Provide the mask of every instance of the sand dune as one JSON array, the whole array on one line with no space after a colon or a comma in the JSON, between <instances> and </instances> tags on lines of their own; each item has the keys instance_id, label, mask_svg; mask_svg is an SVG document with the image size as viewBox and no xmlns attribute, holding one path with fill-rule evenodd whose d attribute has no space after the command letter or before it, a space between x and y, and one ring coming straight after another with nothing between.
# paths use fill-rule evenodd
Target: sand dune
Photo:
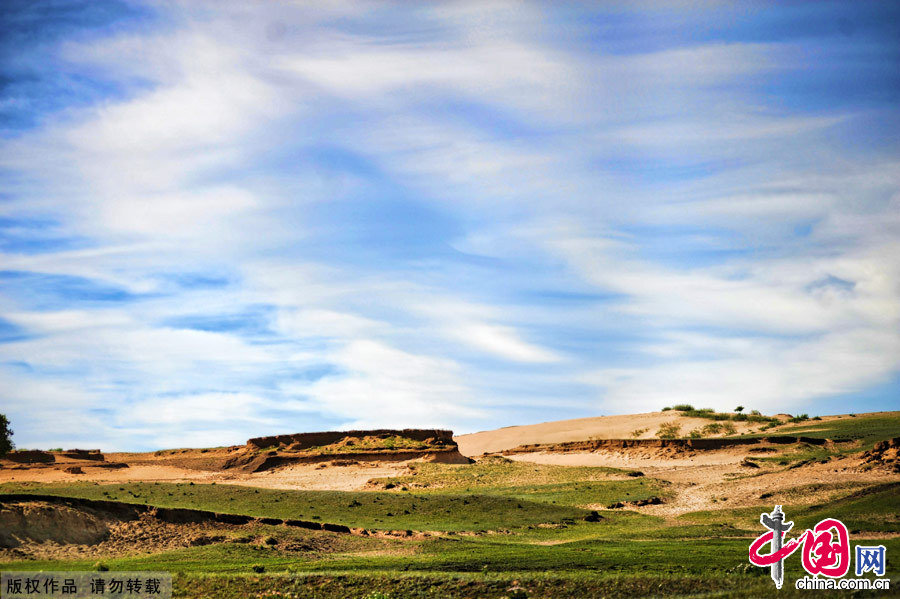
<instances>
[{"instance_id":1,"label":"sand dune","mask_svg":"<svg viewBox=\"0 0 900 599\"><path fill-rule=\"evenodd\" d=\"M486 453L496 452L526 444L553 443L588 440L592 438L609 439L652 438L662 424L673 422L681 427L682 434L712 423L709 419L681 417L677 411L667 411L628 415L594 417L550 422L530 425L507 427L495 430L462 435L454 437L462 454L468 456L476 456ZM734 422L737 432L742 432L760 429L760 423ZM635 431L643 431L639 436L634 436Z\"/></svg>"}]
</instances>

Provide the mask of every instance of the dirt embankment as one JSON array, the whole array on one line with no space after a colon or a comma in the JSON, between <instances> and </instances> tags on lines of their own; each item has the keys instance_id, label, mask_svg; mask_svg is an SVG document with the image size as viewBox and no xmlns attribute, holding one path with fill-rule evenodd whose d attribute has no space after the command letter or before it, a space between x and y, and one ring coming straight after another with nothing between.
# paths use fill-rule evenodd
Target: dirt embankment
<instances>
[{"instance_id":1,"label":"dirt embankment","mask_svg":"<svg viewBox=\"0 0 900 599\"><path fill-rule=\"evenodd\" d=\"M249 439L244 448L227 459L222 465L223 470L237 469L247 473L260 472L297 464L316 464L338 460L348 462L396 462L420 459L445 463L469 463L468 459L460 454L451 431L434 429L406 429L400 430L379 429L362 431L334 431L314 433L304 433Z\"/></svg>"},{"instance_id":2,"label":"dirt embankment","mask_svg":"<svg viewBox=\"0 0 900 599\"><path fill-rule=\"evenodd\" d=\"M48 558L144 552L220 542L252 542L253 538L246 535L260 532L260 527L283 527L287 530L299 530L362 536L412 536L412 531L373 531L332 523L287 519L257 517L180 508L166 508L112 501L94 500L46 495L10 494L0 496L0 559ZM265 543L275 544L270 536ZM266 528L270 533L278 529ZM310 550L309 546L298 550Z\"/></svg>"},{"instance_id":3,"label":"dirt embankment","mask_svg":"<svg viewBox=\"0 0 900 599\"><path fill-rule=\"evenodd\" d=\"M0 460L0 482L68 482L76 480L107 482L134 480L179 482L186 481L244 484L275 488L307 488L325 490L353 490L363 487L370 477L395 475L409 460L457 464L471 463L469 459L460 454L451 431L434 429L381 430L307 433L250 439L245 445L213 448L192 448L172 449L143 453L103 453L98 450L74 449L54 452L32 451L11 453L8 459Z\"/></svg>"},{"instance_id":4,"label":"dirt embankment","mask_svg":"<svg viewBox=\"0 0 900 599\"><path fill-rule=\"evenodd\" d=\"M294 451L298 451L337 444L346 439L370 437L382 438L397 437L422 442L430 446L451 446L456 447L452 431L437 429L376 429L374 430L334 431L301 433L254 438L247 440L247 446L258 449L265 449L273 447L287 447Z\"/></svg>"},{"instance_id":5,"label":"dirt embankment","mask_svg":"<svg viewBox=\"0 0 900 599\"><path fill-rule=\"evenodd\" d=\"M7 496L0 502L0 561L27 559L78 559L148 553L185 547L218 543L250 543L286 551L328 551L339 537L327 533L364 534L361 530L330 524L308 523L279 531L271 525L288 524L284 521L190 510L157 508L107 501L97 501L49 496Z\"/></svg>"},{"instance_id":6,"label":"dirt embankment","mask_svg":"<svg viewBox=\"0 0 900 599\"><path fill-rule=\"evenodd\" d=\"M812 445L825 445L831 442L827 440L806 437L784 436L770 436L755 438L742 437L730 438L682 439L601 439L551 444L536 444L524 445L498 452L502 455L511 455L536 452L551 453L585 452L636 449L665 449L689 451L712 451L735 447L768 444L785 445L799 443L806 443Z\"/></svg>"},{"instance_id":7,"label":"dirt embankment","mask_svg":"<svg viewBox=\"0 0 900 599\"><path fill-rule=\"evenodd\" d=\"M873 449L862 454L862 463L869 466L884 467L889 469L896 473L900 473L900 437L896 437L889 440L881 441L875 444Z\"/></svg>"},{"instance_id":8,"label":"dirt embankment","mask_svg":"<svg viewBox=\"0 0 900 599\"><path fill-rule=\"evenodd\" d=\"M18 464L52 463L56 461L53 453L39 450L20 450L9 452L5 457L6 460Z\"/></svg>"}]
</instances>

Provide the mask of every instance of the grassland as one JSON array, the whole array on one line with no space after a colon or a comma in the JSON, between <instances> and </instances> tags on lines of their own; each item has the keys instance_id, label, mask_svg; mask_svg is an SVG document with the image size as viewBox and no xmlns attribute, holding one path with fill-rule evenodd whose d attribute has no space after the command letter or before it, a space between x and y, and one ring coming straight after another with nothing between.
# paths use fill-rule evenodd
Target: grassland
<instances>
[{"instance_id":1,"label":"grassland","mask_svg":"<svg viewBox=\"0 0 900 599\"><path fill-rule=\"evenodd\" d=\"M750 541L762 532L758 516L780 502L797 532L827 517L838 517L851 529L851 543L884 544L890 557L900 551L900 483L834 479L760 492L757 504L663 517L627 508L627 502L656 497L673 498L673 484L632 471L597 467L566 467L488 458L472 465L414 464L406 475L374 479L366 492L277 490L225 484L155 483L11 483L0 485L0 494L24 493L116 501L161 507L198 509L251 516L316 521L369 529L369 537L253 523L228 534L223 542L148 553L110 555L99 560L111 570L168 570L176 574L176 596L225 598L254 597L399 599L409 597L508 598L681 597L766 597L775 595L767 570L749 565L746 557ZM849 440L838 444L779 446L754 461L779 466L788 478L796 465L868 449L875 441L898 435L898 414L874 414L853 419L813 421L783 425L771 433ZM0 563L2 570L95 570L97 557L68 559L12 560ZM794 557L779 597L809 596L790 586L802 568ZM425 532L401 537L376 532L397 530ZM625 502L626 509L591 510L617 502ZM235 535L252 535L254 542L236 542ZM893 591L852 596L890 597ZM889 558L889 577L896 574ZM816 596L838 596L817 590Z\"/></svg>"},{"instance_id":2,"label":"grassland","mask_svg":"<svg viewBox=\"0 0 900 599\"><path fill-rule=\"evenodd\" d=\"M878 441L900 436L900 413L896 412L869 414L834 420L815 421L811 420L795 424L781 425L777 430L777 434L798 435L813 438L823 438L838 441L857 441L862 449L869 449Z\"/></svg>"},{"instance_id":3,"label":"grassland","mask_svg":"<svg viewBox=\"0 0 900 599\"><path fill-rule=\"evenodd\" d=\"M187 508L271 518L314 520L362 528L450 531L510 528L583 517L589 511L569 506L523 500L503 496L474 494L421 495L398 492L284 491L227 485L207 485L148 483L131 483L119 485L96 485L88 483L61 485L10 484L0 487L2 493L34 493L115 501L174 508Z\"/></svg>"},{"instance_id":4,"label":"grassland","mask_svg":"<svg viewBox=\"0 0 900 599\"><path fill-rule=\"evenodd\" d=\"M758 514L772 502L762 498L758 507L688 513L672 521L627 510L605 510L595 522L583 520L591 512L578 506L587 499L628 500L645 493L665 492L665 484L611 469L543 467L525 464L488 461L474 468L435 464L418 465L416 474L378 482L393 489L367 492L283 491L226 485L135 483L118 485L78 484L8 484L0 487L0 493L30 493L112 500L165 507L185 507L266 517L313 519L375 529L441 530L441 535L399 539L345 537L327 551L289 552L276 545L224 543L102 560L112 570L164 569L176 573L176 596L241 597L259 594L272 597L366 597L370 599L410 597L516 597L552 597L681 596L746 597L765 596L772 590L766 571L746 565L747 545L759 533ZM841 517L856 534L899 531L898 483L861 488L836 486L833 490L842 497L826 505L787 505L785 509L799 528L809 526L825 516ZM92 570L98 562L92 560L16 561L0 564L4 570ZM329 534L263 526L261 534L302 536ZM879 539L892 552L900 551L900 538ZM532 475L554 482L538 486ZM787 588L779 595L794 596Z\"/></svg>"}]
</instances>

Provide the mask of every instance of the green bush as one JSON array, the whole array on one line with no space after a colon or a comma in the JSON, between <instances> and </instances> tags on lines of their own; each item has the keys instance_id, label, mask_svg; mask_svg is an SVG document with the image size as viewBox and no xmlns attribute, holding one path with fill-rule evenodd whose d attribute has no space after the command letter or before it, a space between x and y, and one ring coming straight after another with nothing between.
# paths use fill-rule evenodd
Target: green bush
<instances>
[{"instance_id":1,"label":"green bush","mask_svg":"<svg viewBox=\"0 0 900 599\"><path fill-rule=\"evenodd\" d=\"M706 435L710 435L719 434L722 430L722 425L717 422L713 422L704 426L701 431Z\"/></svg>"},{"instance_id":2,"label":"green bush","mask_svg":"<svg viewBox=\"0 0 900 599\"><path fill-rule=\"evenodd\" d=\"M678 411L695 411L694 407L690 404L675 404L672 409Z\"/></svg>"},{"instance_id":3,"label":"green bush","mask_svg":"<svg viewBox=\"0 0 900 599\"><path fill-rule=\"evenodd\" d=\"M677 438L680 431L680 426L673 422L665 423L660 426L656 433L656 436L661 439L673 439Z\"/></svg>"}]
</instances>

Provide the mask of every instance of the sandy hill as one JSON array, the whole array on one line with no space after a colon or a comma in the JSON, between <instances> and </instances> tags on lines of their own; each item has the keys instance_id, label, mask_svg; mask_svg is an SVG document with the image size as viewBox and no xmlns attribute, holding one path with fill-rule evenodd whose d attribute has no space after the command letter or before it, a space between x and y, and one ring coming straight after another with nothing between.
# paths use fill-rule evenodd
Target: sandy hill
<instances>
[{"instance_id":1,"label":"sandy hill","mask_svg":"<svg viewBox=\"0 0 900 599\"><path fill-rule=\"evenodd\" d=\"M501 451L522 445L531 444L558 443L596 439L653 438L662 424L673 423L680 427L682 434L707 425L712 421L708 419L682 416L679 412L673 410L664 412L584 418L549 422L531 425L515 426L463 435L455 437L460 453L466 456L472 456ZM733 422L738 433L758 430L763 425L751 422Z\"/></svg>"}]
</instances>

